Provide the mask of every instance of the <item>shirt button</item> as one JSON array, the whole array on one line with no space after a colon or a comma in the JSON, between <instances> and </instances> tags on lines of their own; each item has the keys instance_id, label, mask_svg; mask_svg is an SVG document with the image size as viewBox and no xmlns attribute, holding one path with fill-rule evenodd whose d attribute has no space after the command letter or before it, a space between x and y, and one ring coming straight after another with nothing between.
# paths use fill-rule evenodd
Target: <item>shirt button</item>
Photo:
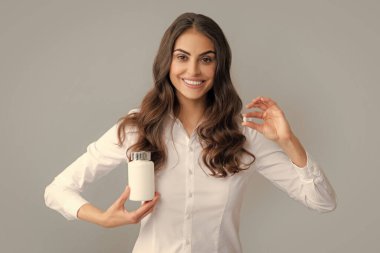
<instances>
[{"instance_id":1,"label":"shirt button","mask_svg":"<svg viewBox=\"0 0 380 253\"><path fill-rule=\"evenodd\" d=\"M190 244L190 240L188 239L186 239L186 244L189 245Z\"/></svg>"},{"instance_id":2,"label":"shirt button","mask_svg":"<svg viewBox=\"0 0 380 253\"><path fill-rule=\"evenodd\" d=\"M193 173L191 169L189 169L189 174L192 175Z\"/></svg>"},{"instance_id":3,"label":"shirt button","mask_svg":"<svg viewBox=\"0 0 380 253\"><path fill-rule=\"evenodd\" d=\"M190 191L189 195L190 199L192 197L192 193Z\"/></svg>"},{"instance_id":4,"label":"shirt button","mask_svg":"<svg viewBox=\"0 0 380 253\"><path fill-rule=\"evenodd\" d=\"M193 150L193 148L191 147L189 147L189 151L192 152Z\"/></svg>"}]
</instances>

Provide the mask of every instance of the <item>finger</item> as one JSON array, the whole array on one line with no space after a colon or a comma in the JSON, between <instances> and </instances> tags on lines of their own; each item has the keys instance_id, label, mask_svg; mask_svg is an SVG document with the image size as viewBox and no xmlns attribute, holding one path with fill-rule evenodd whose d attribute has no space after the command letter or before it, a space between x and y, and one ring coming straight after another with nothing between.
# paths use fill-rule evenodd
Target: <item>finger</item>
<instances>
[{"instance_id":1,"label":"finger","mask_svg":"<svg viewBox=\"0 0 380 253\"><path fill-rule=\"evenodd\" d=\"M143 204L148 203L154 200L159 197L160 197L160 195L157 191L156 193L155 191L154 198L151 200L142 201L142 204L140 205L145 205Z\"/></svg>"},{"instance_id":2,"label":"finger","mask_svg":"<svg viewBox=\"0 0 380 253\"><path fill-rule=\"evenodd\" d=\"M144 215L144 213L145 213L156 204L159 198L159 195L156 195L153 199L153 200L146 202L142 205L136 210L133 212L132 213L138 217L140 217Z\"/></svg>"},{"instance_id":3,"label":"finger","mask_svg":"<svg viewBox=\"0 0 380 253\"><path fill-rule=\"evenodd\" d=\"M250 121L251 122L242 122L242 125L247 126L260 132L261 134L263 131L263 126L262 124L258 124Z\"/></svg>"},{"instance_id":4,"label":"finger","mask_svg":"<svg viewBox=\"0 0 380 253\"><path fill-rule=\"evenodd\" d=\"M259 108L259 109L264 110L268 109L268 106L265 104L261 102L255 102L255 104L253 104L246 108L248 109Z\"/></svg>"},{"instance_id":5,"label":"finger","mask_svg":"<svg viewBox=\"0 0 380 253\"><path fill-rule=\"evenodd\" d=\"M257 107L258 108L263 109L261 110L265 110L271 105L266 102L265 102L260 99L258 100L256 100L248 104L247 104L246 108L248 109Z\"/></svg>"},{"instance_id":6,"label":"finger","mask_svg":"<svg viewBox=\"0 0 380 253\"><path fill-rule=\"evenodd\" d=\"M145 217L147 215L153 211L154 207L154 205L150 206L149 208L145 209L141 209L141 211L139 210L140 208L133 213L137 219L139 221Z\"/></svg>"},{"instance_id":7,"label":"finger","mask_svg":"<svg viewBox=\"0 0 380 253\"><path fill-rule=\"evenodd\" d=\"M243 114L244 119L245 118L252 117L256 118L263 119L263 114L265 113L258 111L254 111L252 112L251 112Z\"/></svg>"},{"instance_id":8,"label":"finger","mask_svg":"<svg viewBox=\"0 0 380 253\"><path fill-rule=\"evenodd\" d=\"M245 106L248 108L252 108L254 104L262 104L266 106L267 108L274 105L277 105L277 103L272 99L268 97L265 97L261 96L259 97L258 97L253 100L248 104Z\"/></svg>"},{"instance_id":9,"label":"finger","mask_svg":"<svg viewBox=\"0 0 380 253\"><path fill-rule=\"evenodd\" d=\"M259 96L257 97L250 102L250 104L252 104L260 100L261 100L262 96Z\"/></svg>"},{"instance_id":10,"label":"finger","mask_svg":"<svg viewBox=\"0 0 380 253\"><path fill-rule=\"evenodd\" d=\"M144 217L153 212L155 206L152 206L147 212L142 215L139 219L142 220Z\"/></svg>"},{"instance_id":11,"label":"finger","mask_svg":"<svg viewBox=\"0 0 380 253\"><path fill-rule=\"evenodd\" d=\"M262 98L260 97L256 97L256 98L251 101L251 102L246 105L246 108L249 109L250 108Z\"/></svg>"},{"instance_id":12,"label":"finger","mask_svg":"<svg viewBox=\"0 0 380 253\"><path fill-rule=\"evenodd\" d=\"M268 103L272 103L276 104L276 102L272 99L268 97L261 97L261 101Z\"/></svg>"},{"instance_id":13,"label":"finger","mask_svg":"<svg viewBox=\"0 0 380 253\"><path fill-rule=\"evenodd\" d=\"M128 198L129 198L130 192L130 187L127 185L124 191L119 198L118 201L117 201L119 205L124 205Z\"/></svg>"},{"instance_id":14,"label":"finger","mask_svg":"<svg viewBox=\"0 0 380 253\"><path fill-rule=\"evenodd\" d=\"M262 97L262 100L261 98L262 103L269 107L273 106L277 106L277 103L273 100L270 98L266 97Z\"/></svg>"},{"instance_id":15,"label":"finger","mask_svg":"<svg viewBox=\"0 0 380 253\"><path fill-rule=\"evenodd\" d=\"M135 213L131 214L134 216L134 219L136 223L140 223L142 219L153 211L154 207L151 207L150 209L145 212L145 213L141 215Z\"/></svg>"}]
</instances>

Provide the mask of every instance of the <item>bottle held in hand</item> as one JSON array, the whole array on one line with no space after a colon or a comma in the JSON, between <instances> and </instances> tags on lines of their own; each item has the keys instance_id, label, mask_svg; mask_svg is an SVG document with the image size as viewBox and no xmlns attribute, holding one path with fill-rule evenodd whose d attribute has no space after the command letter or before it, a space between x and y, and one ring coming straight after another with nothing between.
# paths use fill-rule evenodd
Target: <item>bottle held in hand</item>
<instances>
[{"instance_id":1,"label":"bottle held in hand","mask_svg":"<svg viewBox=\"0 0 380 253\"><path fill-rule=\"evenodd\" d=\"M132 160L128 164L128 184L131 188L129 199L133 201L146 201L154 199L155 190L154 169L154 164L151 160L151 156L150 152L144 151L140 151L138 152L132 152L131 156Z\"/></svg>"}]
</instances>

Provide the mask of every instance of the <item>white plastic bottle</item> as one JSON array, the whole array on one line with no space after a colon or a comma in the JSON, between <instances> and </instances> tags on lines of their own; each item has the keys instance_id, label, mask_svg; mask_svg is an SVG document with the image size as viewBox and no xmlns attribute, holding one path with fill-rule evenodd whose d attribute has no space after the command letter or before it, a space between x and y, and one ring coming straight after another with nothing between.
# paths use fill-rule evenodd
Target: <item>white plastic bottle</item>
<instances>
[{"instance_id":1,"label":"white plastic bottle","mask_svg":"<svg viewBox=\"0 0 380 253\"><path fill-rule=\"evenodd\" d=\"M138 152L132 152L132 160L128 164L128 178L130 190L130 194L129 199L135 201L142 201L153 200L155 192L154 167L154 163L150 160L151 158L150 152L144 151L140 151Z\"/></svg>"}]
</instances>

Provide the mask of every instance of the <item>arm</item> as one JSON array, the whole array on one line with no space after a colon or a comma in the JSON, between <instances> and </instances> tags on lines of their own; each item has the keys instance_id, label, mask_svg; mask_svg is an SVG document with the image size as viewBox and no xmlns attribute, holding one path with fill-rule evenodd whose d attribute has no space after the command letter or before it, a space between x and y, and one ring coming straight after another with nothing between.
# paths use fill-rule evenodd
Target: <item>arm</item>
<instances>
[{"instance_id":1,"label":"arm","mask_svg":"<svg viewBox=\"0 0 380 253\"><path fill-rule=\"evenodd\" d=\"M96 207L89 203L87 203L80 207L80 208L78 211L77 216L79 219L105 227L105 221L103 217L103 214L104 212Z\"/></svg>"},{"instance_id":2,"label":"arm","mask_svg":"<svg viewBox=\"0 0 380 253\"><path fill-rule=\"evenodd\" d=\"M332 211L336 208L336 196L334 191L323 171L310 154L306 150L306 165L302 167L297 166L277 143L267 139L259 132L249 129L250 133L246 136L249 140L248 150L255 154L256 160L253 165L255 170L282 191L286 193L292 198L300 202L308 208L322 213Z\"/></svg>"},{"instance_id":3,"label":"arm","mask_svg":"<svg viewBox=\"0 0 380 253\"><path fill-rule=\"evenodd\" d=\"M251 112L244 115L246 117L256 117L264 120L264 124L259 124L252 122L243 122L243 125L250 127L251 129L247 128L249 147L250 151L256 155L257 159L255 163L257 171L273 183L283 191L288 193L289 196L301 202L306 206L320 212L327 212L336 209L336 196L334 191L323 172L307 151L303 147L299 140L293 133L283 113L274 101L268 98L256 98L246 107L251 108L255 107L260 108L264 112Z\"/></svg>"},{"instance_id":4,"label":"arm","mask_svg":"<svg viewBox=\"0 0 380 253\"><path fill-rule=\"evenodd\" d=\"M126 156L125 152L131 140L129 139L126 144L121 147L117 146L117 124L116 124L96 141L88 145L87 151L78 158L55 178L52 183L47 186L45 190L45 202L48 207L59 212L68 220L76 220L80 219L86 221L108 228L137 223L152 211L159 198L159 194L157 192L153 200L144 202L137 210L130 212L123 207L129 196L130 190L128 186L117 200L104 212L91 204L85 199L81 195L87 185L97 180L111 171L124 161L126 161Z\"/></svg>"},{"instance_id":5,"label":"arm","mask_svg":"<svg viewBox=\"0 0 380 253\"><path fill-rule=\"evenodd\" d=\"M117 141L116 137L117 131L117 124L116 124L112 127L96 141L87 146L87 151L79 157L59 174L54 179L45 189L45 202L48 207L59 212L61 214L68 220L76 220L78 219L77 215L79 208L89 202L79 194L84 191L87 185L97 180L111 171L124 161L125 161L125 147L120 148L116 145Z\"/></svg>"},{"instance_id":6,"label":"arm","mask_svg":"<svg viewBox=\"0 0 380 253\"><path fill-rule=\"evenodd\" d=\"M130 224L136 224L140 222L144 217L153 211L154 207L158 200L159 194L156 192L153 200L147 201L140 206L137 210L132 212L128 212L124 207L125 203L129 197L130 192L130 188L127 186L124 191L118 199L104 212L89 203L84 204L78 211L78 218L82 220L86 221L102 226L106 228L110 228Z\"/></svg>"}]
</instances>

